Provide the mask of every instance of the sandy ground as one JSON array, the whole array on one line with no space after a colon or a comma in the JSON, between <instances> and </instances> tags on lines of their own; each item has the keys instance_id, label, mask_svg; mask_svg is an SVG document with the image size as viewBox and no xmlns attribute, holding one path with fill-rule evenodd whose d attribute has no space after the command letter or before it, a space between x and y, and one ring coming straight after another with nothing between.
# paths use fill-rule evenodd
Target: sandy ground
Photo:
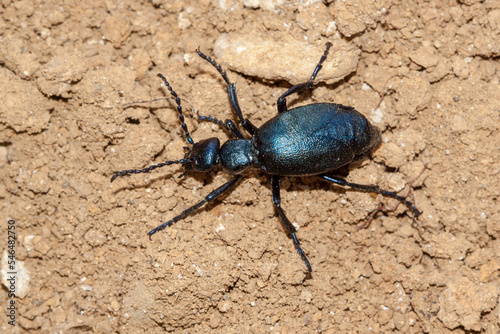
<instances>
[{"instance_id":1,"label":"sandy ground","mask_svg":"<svg viewBox=\"0 0 500 334\"><path fill-rule=\"evenodd\" d=\"M25 333L151 333L167 331L178 333L448 333L499 333L500 217L499 193L500 185L500 84L500 3L494 0L404 1L298 1L291 3L282 0L200 1L195 5L185 1L3 1L0 7L0 101L0 215L3 287L0 296L3 311L9 306L6 266L8 258L8 226L16 226L15 258L17 271L15 327L10 326L5 312L0 312L0 331ZM178 165L109 182L113 172L183 158L186 142L172 99L123 107L124 103L170 96L156 74L161 71L181 97L187 124L194 140L216 136L225 141L229 136L214 123L200 123L191 116L198 113L235 121L221 76L195 53L197 46L220 62L236 85L244 115L258 125L276 115L276 99L291 85L308 79L328 40L334 44L314 90L289 98L290 107L316 102L333 102L355 107L382 130L383 144L358 167L350 170L349 180L407 194L409 182L427 168L413 184L412 200L423 213L417 221L405 206L376 215L367 229L357 230L378 205L395 206L394 200L332 186L314 177L282 178L282 203L291 221L299 226L298 235L313 267L312 279L304 280L305 267L281 225L271 201L270 176L252 170L230 194L149 239L146 233L201 199L231 177L220 170L205 174L189 173L179 179L183 169Z\"/></svg>"}]
</instances>

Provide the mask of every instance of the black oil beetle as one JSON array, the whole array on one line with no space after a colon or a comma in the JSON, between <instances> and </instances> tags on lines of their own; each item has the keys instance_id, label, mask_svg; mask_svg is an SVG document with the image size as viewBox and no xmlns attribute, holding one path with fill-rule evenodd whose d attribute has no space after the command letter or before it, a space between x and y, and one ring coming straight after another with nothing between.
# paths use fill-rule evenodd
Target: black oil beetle
<instances>
[{"instance_id":1,"label":"black oil beetle","mask_svg":"<svg viewBox=\"0 0 500 334\"><path fill-rule=\"evenodd\" d=\"M394 198L404 203L413 210L416 217L421 214L411 202L393 192L382 190L377 185L365 185L348 182L343 178L324 174L357 161L367 155L381 143L381 134L379 129L374 126L360 113L351 107L329 103L316 103L287 110L286 99L289 95L313 88L313 82L327 56L332 44L328 42L325 51L308 81L294 86L281 95L277 101L278 114L260 127L256 127L248 119L244 118L237 99L235 84L230 82L226 73L216 61L197 50L198 55L215 67L227 84L229 98L239 120L251 138L246 138L231 120L221 121L213 117L199 116L200 120L211 121L227 128L234 138L227 141L221 145L218 138L210 138L194 142L185 123L180 99L162 74L158 74L175 99L180 121L187 140L192 146L183 159L165 162L142 169L126 170L115 173L110 182L123 175L149 172L157 168L174 164L182 164L186 171L207 172L220 164L229 173L234 175L233 179L214 190L198 203L185 210L180 214L149 232L149 236L174 224L231 189L243 177L242 172L249 168L258 168L271 176L272 201L288 233L307 268L308 274L312 272L310 263L300 246L295 228L289 220L281 206L280 191L280 176L295 176L316 175L326 181L345 186Z\"/></svg>"}]
</instances>

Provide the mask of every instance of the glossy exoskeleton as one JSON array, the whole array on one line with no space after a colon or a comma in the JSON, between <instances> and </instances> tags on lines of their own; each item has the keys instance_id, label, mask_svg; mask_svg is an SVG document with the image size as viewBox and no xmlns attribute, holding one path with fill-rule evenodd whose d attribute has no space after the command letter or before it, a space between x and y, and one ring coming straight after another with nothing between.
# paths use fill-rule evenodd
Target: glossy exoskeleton
<instances>
[{"instance_id":1,"label":"glossy exoskeleton","mask_svg":"<svg viewBox=\"0 0 500 334\"><path fill-rule=\"evenodd\" d=\"M111 181L122 175L149 172L157 168L173 164L182 164L186 171L207 172L219 164L228 172L234 175L233 179L214 190L201 201L165 223L150 231L149 236L172 225L231 189L243 177L242 172L249 168L258 168L271 176L272 200L282 222L307 268L308 274L312 272L311 266L299 243L295 228L289 220L281 206L280 191L280 176L295 176L316 175L324 180L343 186L347 186L364 191L376 193L394 198L406 204L417 217L420 213L411 202L393 192L382 190L377 186L351 183L340 177L324 174L355 162L368 154L381 143L380 130L374 126L360 113L353 108L331 103L320 103L307 105L287 110L286 96L313 88L313 82L327 56L332 43L327 43L325 51L308 81L294 86L281 95L277 101L278 114L260 127L256 127L248 119L244 118L237 99L235 84L230 82L225 71L214 60L197 50L198 55L215 67L227 84L229 98L239 120L250 136L247 139L230 119L223 122L211 117L199 116L199 119L214 122L227 128L234 138L227 141L221 145L218 138L209 138L194 142L185 123L180 99L162 74L158 74L175 99L181 125L188 142L192 147L183 159L165 162L142 169L120 171L114 174Z\"/></svg>"}]
</instances>

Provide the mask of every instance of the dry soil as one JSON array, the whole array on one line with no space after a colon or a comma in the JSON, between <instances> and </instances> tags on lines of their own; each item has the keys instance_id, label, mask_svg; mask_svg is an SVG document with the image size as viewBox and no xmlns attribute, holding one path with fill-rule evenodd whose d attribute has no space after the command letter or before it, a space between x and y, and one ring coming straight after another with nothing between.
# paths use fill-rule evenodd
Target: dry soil
<instances>
[{"instance_id":1,"label":"dry soil","mask_svg":"<svg viewBox=\"0 0 500 334\"><path fill-rule=\"evenodd\" d=\"M167 331L177 333L499 333L500 222L500 134L500 2L496 0L336 1L232 0L210 1L106 1L2 0L0 7L0 238L4 272L8 253L8 226L16 225L15 257L17 274L15 327L9 326L5 312L0 312L0 331L26 333L151 333ZM216 124L196 121L196 113L236 121L223 80L214 68L195 54L196 47L218 60L236 86L243 113L257 126L276 115L276 99L292 85L307 80L329 40L334 45L313 91L290 97L290 107L321 101L353 106L382 130L383 144L367 159L350 171L349 180L407 194L411 184L411 199L423 213L417 220L403 204L391 212L395 200L335 187L314 177L282 178L282 203L313 266L313 278L304 280L305 267L281 224L272 205L269 175L256 171L248 172L237 188L221 199L149 239L147 232L200 200L231 177L219 169L207 174L186 173L177 165L109 182L113 172L183 158L186 142L173 99L128 105L123 104L170 96L156 74L161 71L181 98L187 125L195 141L215 135L225 141L229 136ZM387 208L376 214L367 229L357 230L380 204ZM8 301L8 285L0 290L1 307L5 311Z\"/></svg>"}]
</instances>

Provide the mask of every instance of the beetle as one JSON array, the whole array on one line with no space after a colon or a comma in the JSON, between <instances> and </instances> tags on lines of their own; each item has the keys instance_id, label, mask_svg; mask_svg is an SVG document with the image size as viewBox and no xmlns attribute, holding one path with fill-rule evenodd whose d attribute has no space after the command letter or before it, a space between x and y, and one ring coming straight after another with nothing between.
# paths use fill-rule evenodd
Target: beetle
<instances>
[{"instance_id":1,"label":"beetle","mask_svg":"<svg viewBox=\"0 0 500 334\"><path fill-rule=\"evenodd\" d=\"M149 237L183 219L206 204L213 201L233 188L243 177L243 172L250 168L256 168L271 176L272 201L288 234L307 268L308 276L312 273L311 265L298 240L295 228L287 217L281 205L280 190L280 177L285 176L300 176L315 175L326 181L342 186L346 186L363 191L375 193L396 199L407 205L417 218L421 213L411 202L393 192L383 190L375 185L365 185L348 182L344 178L326 174L360 160L381 144L381 132L360 113L352 107L331 103L315 103L291 109L287 108L286 98L292 94L313 88L313 83L325 60L332 45L329 41L325 50L308 81L293 86L280 96L277 101L278 114L260 127L255 126L249 119L244 118L238 102L235 83L231 83L226 73L217 62L197 49L198 55L213 66L222 77L226 84L230 102L242 126L248 134L250 138L244 136L233 121L229 119L224 122L212 117L199 116L200 120L211 121L227 128L233 137L221 145L219 139L215 137L194 142L185 123L180 98L162 74L158 74L175 100L180 121L187 141L191 146L183 159L168 161L145 168L125 170L115 173L111 179L111 183L119 176L131 174L146 173L158 168L174 164L182 164L185 171L208 172L220 164L223 169L234 176L231 180L209 193L205 198L149 232Z\"/></svg>"}]
</instances>

